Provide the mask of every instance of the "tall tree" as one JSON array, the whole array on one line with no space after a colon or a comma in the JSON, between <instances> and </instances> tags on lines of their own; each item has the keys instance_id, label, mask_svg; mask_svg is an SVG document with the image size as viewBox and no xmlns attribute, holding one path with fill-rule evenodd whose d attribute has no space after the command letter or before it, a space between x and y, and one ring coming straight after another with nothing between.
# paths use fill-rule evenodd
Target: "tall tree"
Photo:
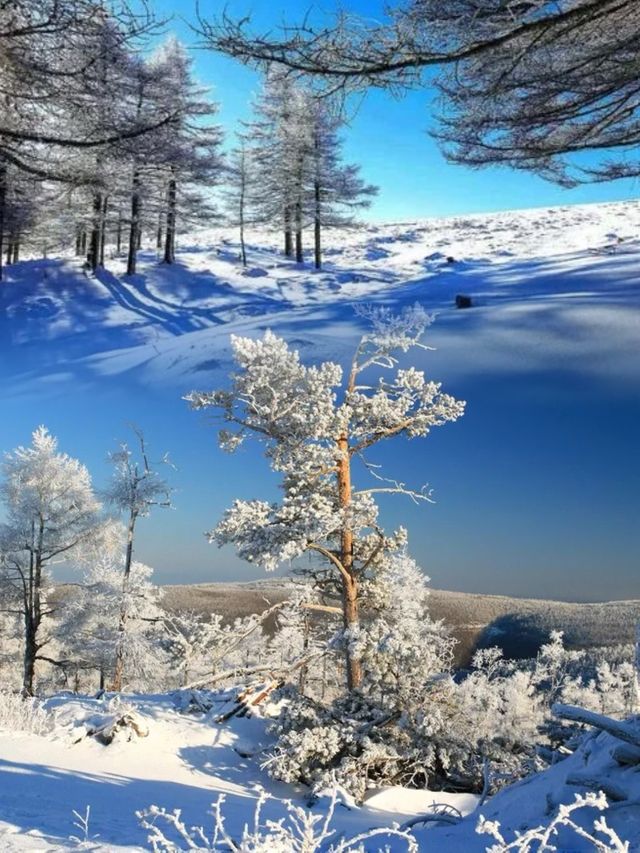
<instances>
[{"instance_id":1,"label":"tall tree","mask_svg":"<svg viewBox=\"0 0 640 853\"><path fill-rule=\"evenodd\" d=\"M2 469L3 478L0 491L5 507L6 519L0 526L0 582L12 596L13 603L10 609L22 618L24 629L24 656L23 689L26 695L33 695L37 660L48 660L43 651L50 638L42 631L53 611L47 600L47 591L51 582L51 567L54 561L76 559L102 535L104 524L99 512L100 505L94 494L88 470L76 460L57 451L57 442L43 426L33 433L31 447L21 446L6 456Z\"/></svg>"},{"instance_id":2,"label":"tall tree","mask_svg":"<svg viewBox=\"0 0 640 853\"><path fill-rule=\"evenodd\" d=\"M361 591L392 550L403 547L404 531L386 537L379 525L375 493L382 492L409 494L417 500L429 500L425 491L413 491L392 480L373 488L356 488L354 465L368 450L384 440L401 436L409 438L426 436L432 428L458 419L464 412L464 404L441 392L439 383L427 381L421 371L397 368L397 355L419 345L430 318L417 307L397 317L384 311L371 313L372 331L362 338L345 379L339 365L329 362L307 368L283 340L268 332L261 341L232 337L232 345L238 370L232 377L231 390L190 394L188 398L195 409L217 408L233 429L220 431L220 446L233 452L249 434L264 440L271 468L282 475L282 502L236 501L210 535L211 542L234 544L240 556L270 570L305 553L321 557L324 565L313 576L340 595L343 615L345 655L348 689L358 688L362 679L359 644ZM395 371L391 377L372 384L362 375L376 366Z\"/></svg>"},{"instance_id":3,"label":"tall tree","mask_svg":"<svg viewBox=\"0 0 640 853\"><path fill-rule=\"evenodd\" d=\"M126 532L126 546L121 576L121 581L123 593L118 618L118 631L124 637L130 615L127 604L130 599L128 592L131 581L136 528L138 520L149 515L153 507L171 507L171 487L159 474L148 455L143 432L135 430L138 443L137 456L125 443L116 451L110 454L110 460L114 467L113 481L105 494L106 500L125 516ZM122 689L124 675L126 642L116 643L114 671L112 689L118 691ZM160 464L169 465L168 459L165 455Z\"/></svg>"}]
</instances>

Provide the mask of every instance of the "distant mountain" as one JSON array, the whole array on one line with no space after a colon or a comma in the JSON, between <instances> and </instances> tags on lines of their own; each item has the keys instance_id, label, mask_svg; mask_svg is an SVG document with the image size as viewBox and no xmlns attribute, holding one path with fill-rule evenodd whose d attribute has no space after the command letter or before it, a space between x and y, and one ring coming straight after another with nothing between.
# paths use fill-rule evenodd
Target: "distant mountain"
<instances>
[{"instance_id":1,"label":"distant mountain","mask_svg":"<svg viewBox=\"0 0 640 853\"><path fill-rule=\"evenodd\" d=\"M445 621L458 641L455 663L465 666L476 649L498 645L508 658L532 657L548 638L551 630L563 630L568 648L591 648L634 643L636 625L640 620L640 600L598 603L570 603L548 600L524 599L438 590L431 590L431 616ZM230 583L165 586L164 604L168 609L224 613L229 619L258 612L271 604L286 600L292 586L286 579L241 583Z\"/></svg>"}]
</instances>

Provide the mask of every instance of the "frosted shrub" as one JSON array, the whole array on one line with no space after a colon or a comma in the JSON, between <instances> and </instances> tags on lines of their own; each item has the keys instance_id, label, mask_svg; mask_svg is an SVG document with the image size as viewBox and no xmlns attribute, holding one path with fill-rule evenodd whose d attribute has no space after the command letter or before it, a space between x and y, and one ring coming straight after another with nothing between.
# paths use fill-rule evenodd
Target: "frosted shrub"
<instances>
[{"instance_id":1,"label":"frosted shrub","mask_svg":"<svg viewBox=\"0 0 640 853\"><path fill-rule=\"evenodd\" d=\"M15 732L21 732L39 735L47 734L50 729L50 719L38 700L31 698L22 698L21 695L0 690L0 731Z\"/></svg>"},{"instance_id":2,"label":"frosted shrub","mask_svg":"<svg viewBox=\"0 0 640 853\"><path fill-rule=\"evenodd\" d=\"M418 853L418 846L412 835L396 826L370 830L349 839L335 838L337 832L331 828L336 802L335 795L325 815L319 815L286 801L287 817L275 821L262 819L262 809L269 796L261 792L257 802L252 827L246 825L240 838L234 838L227 832L222 809L226 797L220 796L213 806L214 828L209 836L202 827L189 827L182 821L180 810L170 811L154 806L138 814L142 826L149 831L148 840L155 853L176 853L185 849L196 851L230 850L236 853L320 853L359 853L389 850L388 843L392 838L401 842L404 847L394 846L394 850L404 849L409 853ZM382 846L375 848L371 845L378 836Z\"/></svg>"},{"instance_id":3,"label":"frosted shrub","mask_svg":"<svg viewBox=\"0 0 640 853\"><path fill-rule=\"evenodd\" d=\"M517 834L513 840L507 842L500 830L500 824L495 821L488 821L481 817L476 830L480 834L488 835L497 842L486 848L486 853L529 853L534 850L538 853L550 853L558 850L557 843L559 834L569 833L574 837L570 848L564 846L560 849L588 849L605 853L629 853L630 847L628 842L622 840L613 829L608 826L603 816L594 821L592 830L587 830L573 818L573 813L586 807L604 811L608 805L605 794L591 792L584 795L576 795L573 804L560 806L557 813L547 825L536 827ZM588 848L581 842L587 842Z\"/></svg>"}]
</instances>

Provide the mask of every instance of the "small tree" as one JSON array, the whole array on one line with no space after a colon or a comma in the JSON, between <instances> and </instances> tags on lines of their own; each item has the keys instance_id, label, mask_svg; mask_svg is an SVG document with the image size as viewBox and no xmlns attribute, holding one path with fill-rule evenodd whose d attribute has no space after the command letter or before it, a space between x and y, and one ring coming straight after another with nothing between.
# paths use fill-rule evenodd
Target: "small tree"
<instances>
[{"instance_id":1,"label":"small tree","mask_svg":"<svg viewBox=\"0 0 640 853\"><path fill-rule=\"evenodd\" d=\"M19 615L24 625L24 657L23 690L26 695L33 695L36 661L47 659L42 650L50 639L43 632L46 621L53 611L47 601L47 592L51 584L51 567L54 562L80 557L83 551L93 545L104 529L99 503L95 496L87 469L75 459L57 452L57 441L42 425L33 434L31 447L21 446L7 455L2 466L3 481L0 487L0 494L5 504L6 520L0 527L0 581L12 595L11 611Z\"/></svg>"},{"instance_id":2,"label":"small tree","mask_svg":"<svg viewBox=\"0 0 640 853\"><path fill-rule=\"evenodd\" d=\"M398 355L416 346L425 348L421 340L430 319L418 305L396 316L384 309L367 312L372 329L360 341L345 380L340 365L330 362L307 368L283 340L268 331L261 340L231 337L238 370L233 376L230 390L194 393L187 398L195 409L216 408L233 430L220 430L220 447L233 452L250 433L264 441L271 468L282 475L283 499L279 502L236 500L209 537L218 544L234 543L240 556L269 570L309 552L323 558L323 568L311 571L327 590L338 592L342 605L348 689L358 688L363 678L358 646L361 590L390 552L404 544L405 534L402 530L388 538L379 527L375 493L386 492L408 495L418 501L429 500L429 492L411 490L396 481L382 482L377 487L357 489L353 485L354 463L383 439L425 437L433 427L457 420L463 413L465 404L442 392L439 384L426 380L422 371L398 368ZM377 366L394 372L389 379L380 377L376 385L363 384L365 372Z\"/></svg>"},{"instance_id":3,"label":"small tree","mask_svg":"<svg viewBox=\"0 0 640 853\"><path fill-rule=\"evenodd\" d=\"M144 436L140 430L134 429L138 442L138 457L136 458L126 443L121 445L120 449L110 454L110 460L114 466L114 474L112 482L105 494L106 500L115 507L118 512L125 515L127 532L125 557L122 569L122 593L126 593L130 578L133 558L135 532L138 519L149 515L153 507L171 507L171 487L160 475L148 456ZM122 689L124 666L124 655L121 643L116 645L116 659L112 689L118 691ZM123 595L123 604L119 616L119 630L124 635L128 614L126 606L127 596ZM168 458L165 454L160 464L169 465Z\"/></svg>"}]
</instances>

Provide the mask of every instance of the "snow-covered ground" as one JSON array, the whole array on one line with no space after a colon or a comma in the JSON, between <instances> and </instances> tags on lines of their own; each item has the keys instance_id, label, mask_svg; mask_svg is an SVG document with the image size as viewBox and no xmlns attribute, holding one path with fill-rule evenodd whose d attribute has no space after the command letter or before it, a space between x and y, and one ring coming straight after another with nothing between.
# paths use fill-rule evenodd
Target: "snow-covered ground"
<instances>
[{"instance_id":1,"label":"snow-covered ground","mask_svg":"<svg viewBox=\"0 0 640 853\"><path fill-rule=\"evenodd\" d=\"M254 334L271 327L310 358L346 359L363 324L353 307L369 302L400 306L418 301L438 315L429 340L438 350L428 354L430 374L449 382L461 377L563 374L559 394L579 379L599 387L605 413L618 388L625 395L637 394L640 377L640 201L376 226L327 238L325 269L321 273L283 259L273 235L251 234L248 271L238 264L236 236L230 232L204 232L182 242L175 267L158 266L154 251L142 251L138 276L123 276L123 261L114 257L96 278L87 277L72 257L26 260L10 268L0 291L0 373L5 401L52 392L79 396L83 407L96 405L95 387L112 380L169 389L173 398L192 386L213 386L230 367L229 333ZM78 847L74 814L91 806L89 836L109 851L146 844L134 812L152 805L183 809L186 822L207 825L209 808L220 792L227 794L227 827L236 834L252 816L257 784L267 785L274 798L265 806L267 817L284 815L283 798L304 803L305 793L268 781L256 753L265 738L262 720L238 720L222 727L209 719L178 715L168 696L136 699L151 728L147 739L104 746L86 738L77 744L61 719L53 735L0 734L0 850L52 850ZM610 778L631 800L640 801L640 773L611 762L608 735L601 735L590 747L539 776L495 797L482 808L486 817L500 820L506 834L547 821L559 802L570 802L581 787L565 785L567 775L581 772ZM347 835L417 815L444 796L421 792L379 792L360 809L336 808L336 828ZM448 853L484 850L489 841L475 833L476 814L456 826L417 830L421 849ZM607 819L638 848L640 825L637 805L613 808ZM95 711L94 701L77 699L59 708L73 720ZM471 797L447 798L464 813L475 806ZM455 309L455 294L471 295L472 309ZM496 400L514 389L506 383L495 388ZM563 850L593 849L573 840ZM541 495L527 495L527 509Z\"/></svg>"},{"instance_id":2,"label":"snow-covered ground","mask_svg":"<svg viewBox=\"0 0 640 853\"><path fill-rule=\"evenodd\" d=\"M263 718L235 719L218 725L213 718L227 706L217 704L209 714L179 714L172 696L124 697L148 723L149 735L129 742L117 739L107 747L90 737L83 738L83 723L108 710L109 697L101 700L56 697L48 703L57 719L52 732L46 735L24 734L0 730L0 847L1 851L74 849L79 845L70 839L79 835L74 810L83 817L90 806L88 835L95 850L146 849L146 833L135 813L152 805L181 810L185 823L211 828L211 806L222 793L225 797L224 814L227 831L237 839L246 823L251 824L260 786L267 788L271 798L263 809L264 820L282 818L286 813L285 799L306 806L309 792L272 781L261 767L260 751L270 742ZM351 836L370 828L398 823L428 811L433 802L447 803L465 813L474 809L478 798L468 794L448 794L392 789L376 791L362 808L338 804L335 817L335 830ZM329 797L317 801L314 811L327 813Z\"/></svg>"},{"instance_id":3,"label":"snow-covered ground","mask_svg":"<svg viewBox=\"0 0 640 853\"><path fill-rule=\"evenodd\" d=\"M213 823L210 807L224 794L223 812L227 833L237 841L246 825L252 826L254 810L262 788L270 794L262 812L262 823L287 817L287 801L302 807L309 805L305 790L271 781L262 767L262 752L270 741L262 716L217 723L215 717L230 706L218 703L207 713L182 713L180 694L123 697L122 702L135 711L149 731L146 737L118 738L106 746L85 733L113 709L109 695L101 699L66 696L55 697L46 703L53 718L52 730L42 735L0 731L0 850L5 851L54 851L84 849L111 851L148 849L148 832L135 814L153 805L172 811L179 808L186 826L202 826L210 836ZM442 823L418 824L412 828L421 850L442 853L479 853L490 847L490 838L475 831L481 814L487 821L498 821L504 838L509 842L517 833L549 823L561 804L570 804L596 784L610 797L605 821L630 843L629 851L640 851L640 778L636 766L625 766L613 760L612 751L621 744L607 733L592 734L570 758L499 793L482 805L474 795L388 788L372 791L360 808L346 799L338 800L332 823L335 834L333 841L443 810L463 816L457 825ZM565 853L597 849L588 841L563 828L554 842ZM379 835L364 844L367 851L381 850L387 842L394 853L408 849L404 840ZM573 817L591 832L599 811L583 807ZM325 816L330 806L330 796L316 800L311 810ZM170 827L159 821L168 838L175 838ZM79 819L88 817L86 832ZM187 849L183 842L174 849Z\"/></svg>"},{"instance_id":4,"label":"snow-covered ground","mask_svg":"<svg viewBox=\"0 0 640 853\"><path fill-rule=\"evenodd\" d=\"M396 305L418 301L439 316L431 338L438 350L428 361L435 375L544 370L562 364L563 369L623 383L637 383L640 330L640 201L546 209L376 226L328 236L324 271L283 259L273 234L250 234L249 269L242 271L235 234L229 231L202 232L182 241L175 267L157 266L155 251L142 251L138 276L124 277L124 259L113 258L96 279L86 277L75 258L26 261L10 268L2 291L1 342L5 376L23 392L27 377L61 384L71 378L134 373L142 380L183 385L186 377L210 375L229 366L229 333L252 334L269 326L305 352L341 359L349 352L361 325L351 309L354 303L381 302ZM475 308L470 311L456 310L454 300L457 293L471 295Z\"/></svg>"}]
</instances>

